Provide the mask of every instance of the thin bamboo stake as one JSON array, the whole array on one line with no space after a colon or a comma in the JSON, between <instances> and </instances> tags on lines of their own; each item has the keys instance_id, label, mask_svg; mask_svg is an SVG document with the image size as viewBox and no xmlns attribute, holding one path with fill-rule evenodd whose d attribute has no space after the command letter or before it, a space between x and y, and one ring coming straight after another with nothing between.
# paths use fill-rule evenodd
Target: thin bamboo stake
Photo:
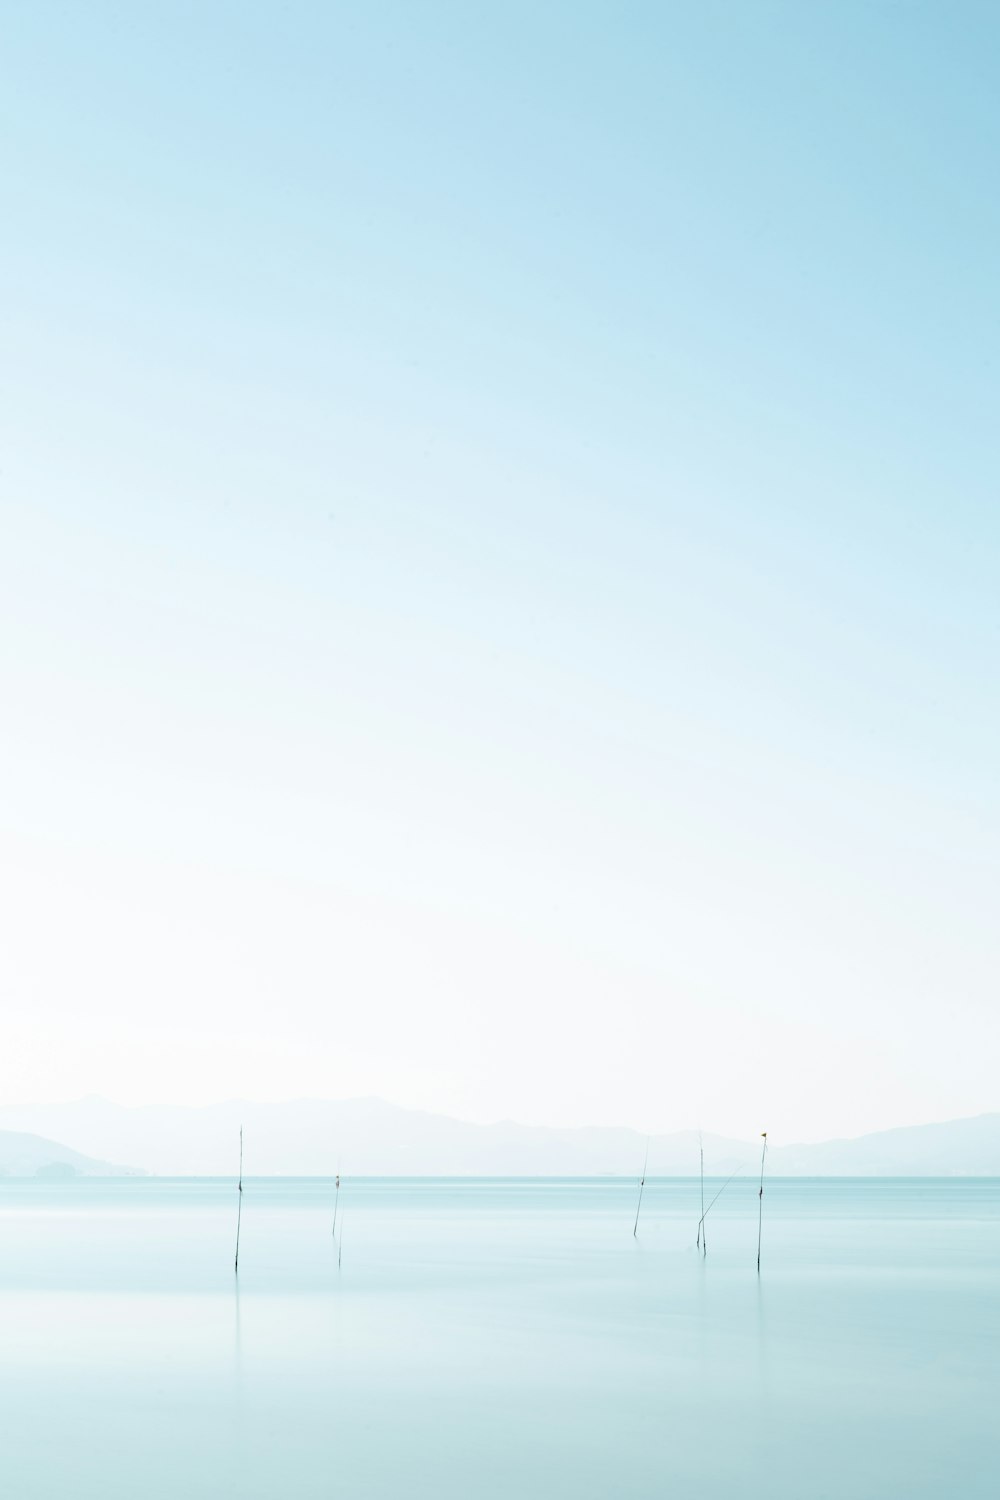
<instances>
[{"instance_id":1,"label":"thin bamboo stake","mask_svg":"<svg viewBox=\"0 0 1000 1500\"><path fill-rule=\"evenodd\" d=\"M337 1206L339 1198L340 1176L338 1171L335 1180L335 1202L333 1218L332 1235L335 1239L336 1233Z\"/></svg>"},{"instance_id":2,"label":"thin bamboo stake","mask_svg":"<svg viewBox=\"0 0 1000 1500\"><path fill-rule=\"evenodd\" d=\"M703 1253L707 1253L707 1240L704 1228L705 1215L704 1194L704 1156L702 1135L699 1130L700 1173L701 1187L701 1216L699 1222L696 1244L703 1247Z\"/></svg>"},{"instance_id":3,"label":"thin bamboo stake","mask_svg":"<svg viewBox=\"0 0 1000 1500\"><path fill-rule=\"evenodd\" d=\"M759 1217L757 1263L757 1272L760 1272L762 1218L762 1205L764 1178L764 1168L767 1146L767 1132L762 1132L763 1145L762 1150L759 1196Z\"/></svg>"},{"instance_id":4,"label":"thin bamboo stake","mask_svg":"<svg viewBox=\"0 0 1000 1500\"><path fill-rule=\"evenodd\" d=\"M646 1169L648 1163L649 1137L647 1141L642 1175L639 1187L639 1192L635 1222L633 1232L635 1238L637 1235L637 1228L644 1184Z\"/></svg>"},{"instance_id":5,"label":"thin bamboo stake","mask_svg":"<svg viewBox=\"0 0 1000 1500\"><path fill-rule=\"evenodd\" d=\"M739 1172L743 1170L741 1165L729 1176L711 1200L707 1209L703 1211L702 1224L698 1227L701 1234L704 1220L724 1190Z\"/></svg>"},{"instance_id":6,"label":"thin bamboo stake","mask_svg":"<svg viewBox=\"0 0 1000 1500\"><path fill-rule=\"evenodd\" d=\"M238 1275L239 1240L240 1230L243 1186L242 1181L243 1143L243 1128L241 1124L240 1131L240 1159L238 1189L238 1216L234 1271Z\"/></svg>"}]
</instances>

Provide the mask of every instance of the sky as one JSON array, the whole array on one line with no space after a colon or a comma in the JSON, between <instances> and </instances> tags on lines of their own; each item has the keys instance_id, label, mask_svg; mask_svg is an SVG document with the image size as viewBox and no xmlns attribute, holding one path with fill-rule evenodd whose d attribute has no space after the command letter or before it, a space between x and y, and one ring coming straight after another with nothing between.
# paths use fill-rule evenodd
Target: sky
<instances>
[{"instance_id":1,"label":"sky","mask_svg":"<svg viewBox=\"0 0 1000 1500\"><path fill-rule=\"evenodd\" d=\"M0 1015L0 1099L27 1104L97 1093L129 1104L369 1094L470 1119L710 1130L805 1141L998 1108L1000 905L1000 523L997 428L1000 231L1000 14L992 5L848 4L17 4L0 2Z\"/></svg>"}]
</instances>

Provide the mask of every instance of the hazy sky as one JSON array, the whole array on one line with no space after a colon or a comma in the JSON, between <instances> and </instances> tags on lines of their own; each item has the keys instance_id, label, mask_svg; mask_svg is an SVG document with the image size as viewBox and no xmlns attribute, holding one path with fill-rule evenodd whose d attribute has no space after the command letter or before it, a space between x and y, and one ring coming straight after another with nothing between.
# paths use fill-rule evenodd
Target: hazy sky
<instances>
[{"instance_id":1,"label":"hazy sky","mask_svg":"<svg viewBox=\"0 0 1000 1500\"><path fill-rule=\"evenodd\" d=\"M995 6L879 4L15 4L0 4L0 273L0 833L0 1099L44 1102L98 1091L125 1102L370 1093L471 1118L677 1126L809 1138L997 1108L1000 795L998 414L1000 14Z\"/></svg>"}]
</instances>

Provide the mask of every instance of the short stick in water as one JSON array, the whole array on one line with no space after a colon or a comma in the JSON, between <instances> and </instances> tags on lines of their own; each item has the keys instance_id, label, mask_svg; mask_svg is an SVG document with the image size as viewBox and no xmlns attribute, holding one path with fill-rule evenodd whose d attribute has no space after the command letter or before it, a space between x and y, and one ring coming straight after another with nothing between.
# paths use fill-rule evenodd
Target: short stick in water
<instances>
[{"instance_id":1,"label":"short stick in water","mask_svg":"<svg viewBox=\"0 0 1000 1500\"><path fill-rule=\"evenodd\" d=\"M242 1181L243 1139L243 1128L241 1124L240 1131L240 1158L238 1188L238 1215L234 1269L238 1275L239 1242L241 1217L242 1195L243 1190Z\"/></svg>"},{"instance_id":2,"label":"short stick in water","mask_svg":"<svg viewBox=\"0 0 1000 1500\"><path fill-rule=\"evenodd\" d=\"M704 1232L703 1228L704 1222L715 1203L729 1184L742 1169L742 1167L737 1167L735 1171L728 1177L710 1201L708 1207L704 1209L701 1223L699 1227L699 1234L703 1237ZM704 1238L702 1238L702 1243L705 1243Z\"/></svg>"},{"instance_id":3,"label":"short stick in water","mask_svg":"<svg viewBox=\"0 0 1000 1500\"><path fill-rule=\"evenodd\" d=\"M762 1221L762 1205L764 1178L764 1168L767 1146L767 1132L762 1132L763 1145L762 1150L760 1183L759 1192L759 1216L757 1262L757 1270L759 1275L760 1268Z\"/></svg>"},{"instance_id":4,"label":"short stick in water","mask_svg":"<svg viewBox=\"0 0 1000 1500\"><path fill-rule=\"evenodd\" d=\"M637 1234L637 1228L646 1171L648 1160L649 1140L647 1137L647 1142L643 1168L642 1175L640 1182L637 1209L633 1232L635 1238Z\"/></svg>"}]
</instances>

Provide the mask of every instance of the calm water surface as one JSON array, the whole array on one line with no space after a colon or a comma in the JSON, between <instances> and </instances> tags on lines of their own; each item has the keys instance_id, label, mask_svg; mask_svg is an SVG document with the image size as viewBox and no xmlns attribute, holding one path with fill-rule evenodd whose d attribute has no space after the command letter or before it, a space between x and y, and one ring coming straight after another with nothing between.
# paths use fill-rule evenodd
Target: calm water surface
<instances>
[{"instance_id":1,"label":"calm water surface","mask_svg":"<svg viewBox=\"0 0 1000 1500\"><path fill-rule=\"evenodd\" d=\"M698 1182L647 1181L637 1238L632 1238L636 1185L619 1181L345 1180L339 1196L342 1261L331 1233L333 1183L314 1179L245 1181L239 1282L232 1273L237 1194L231 1181L117 1180L0 1183L0 1492L17 1500L87 1497L401 1497L768 1497L779 1500L1000 1495L1000 1182L979 1180L775 1180L765 1190L762 1276L756 1277L757 1183L737 1178L710 1212L707 1257L697 1253Z\"/></svg>"}]
</instances>

